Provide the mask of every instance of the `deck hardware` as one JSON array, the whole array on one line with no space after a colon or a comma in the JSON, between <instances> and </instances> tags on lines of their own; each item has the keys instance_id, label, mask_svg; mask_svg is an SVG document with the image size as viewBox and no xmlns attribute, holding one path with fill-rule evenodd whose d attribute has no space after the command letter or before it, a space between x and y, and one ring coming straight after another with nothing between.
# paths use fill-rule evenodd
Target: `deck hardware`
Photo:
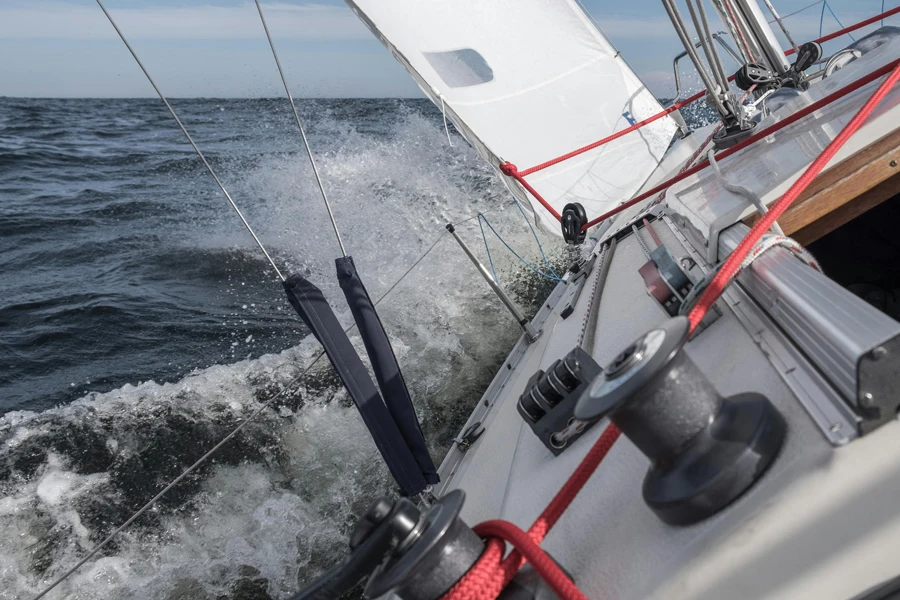
<instances>
[{"instance_id":1,"label":"deck hardware","mask_svg":"<svg viewBox=\"0 0 900 600\"><path fill-rule=\"evenodd\" d=\"M670 316L676 316L682 308L686 298L691 292L694 287L694 283L685 271L682 264L677 261L656 233L648 219L643 219L644 225L643 230L649 233L657 247L651 251L636 224L632 225L631 229L643 252L649 261L639 268L639 273L644 280L649 295L657 301ZM687 260L694 264L692 260L686 257L682 261Z\"/></svg>"},{"instance_id":2,"label":"deck hardware","mask_svg":"<svg viewBox=\"0 0 900 600\"><path fill-rule=\"evenodd\" d=\"M452 223L447 223L446 228L458 243L468 257L476 267L493 290L523 329L530 344L534 342L540 337L540 331L536 330L531 323L524 315L518 307L493 277L489 270L481 263L468 246L457 233L455 228Z\"/></svg>"},{"instance_id":3,"label":"deck hardware","mask_svg":"<svg viewBox=\"0 0 900 600\"><path fill-rule=\"evenodd\" d=\"M763 65L753 63L749 63L742 66L735 74L735 83L741 90L750 91L751 89L761 87L766 88L778 85L778 79L773 72Z\"/></svg>"},{"instance_id":4,"label":"deck hardware","mask_svg":"<svg viewBox=\"0 0 900 600\"><path fill-rule=\"evenodd\" d=\"M589 221L584 207L579 203L569 203L564 208L562 212L561 224L563 236L567 244L576 246L581 244L585 241L586 233L583 229L584 225Z\"/></svg>"},{"instance_id":5,"label":"deck hardware","mask_svg":"<svg viewBox=\"0 0 900 600\"><path fill-rule=\"evenodd\" d=\"M796 60L790 69L782 76L781 85L785 87L793 87L806 91L809 87L809 83L805 75L805 71L822 59L824 51L821 45L816 42L809 42L800 46L798 51Z\"/></svg>"},{"instance_id":6,"label":"deck hardware","mask_svg":"<svg viewBox=\"0 0 900 600\"><path fill-rule=\"evenodd\" d=\"M682 349L689 336L690 325L686 317L676 317L646 334L623 351L586 389L576 406L574 415L579 421L596 422L607 417L652 461L644 481L643 494L645 501L661 520L672 525L687 525L701 521L719 512L749 489L771 464L781 448L786 432L785 420L766 397L756 393L744 393L726 398L720 396Z\"/></svg>"},{"instance_id":7,"label":"deck hardware","mask_svg":"<svg viewBox=\"0 0 900 600\"><path fill-rule=\"evenodd\" d=\"M597 260L597 255L593 255L589 260L579 264L578 269L573 279L569 283L570 293L564 307L560 313L561 318L564 320L573 314L595 265Z\"/></svg>"},{"instance_id":8,"label":"deck hardware","mask_svg":"<svg viewBox=\"0 0 900 600\"><path fill-rule=\"evenodd\" d=\"M529 380L523 393L520 397L517 406L518 412L546 447L555 455L561 454L567 446L573 442L591 427L594 423L577 423L573 417L574 407L582 393L590 383L601 371L599 366L581 347L576 347L569 354L553 363L546 371L538 370Z\"/></svg>"},{"instance_id":9,"label":"deck hardware","mask_svg":"<svg viewBox=\"0 0 900 600\"><path fill-rule=\"evenodd\" d=\"M669 316L676 316L683 307L685 300L694 288L694 284L665 246L660 246L650 253L650 260L639 269L639 273L644 281L649 295L656 300Z\"/></svg>"},{"instance_id":10,"label":"deck hardware","mask_svg":"<svg viewBox=\"0 0 900 600\"><path fill-rule=\"evenodd\" d=\"M864 435L897 418L900 401L896 389L900 388L900 322L893 319L798 258L785 248L773 248L760 257L738 277L738 282L818 369L843 399L835 398L838 411L851 417L848 425ZM746 225L738 224L722 232L719 254L725 256L735 248L746 233ZM828 298L828 302L820 302L816 298Z\"/></svg>"},{"instance_id":11,"label":"deck hardware","mask_svg":"<svg viewBox=\"0 0 900 600\"><path fill-rule=\"evenodd\" d=\"M469 450L480 437L484 434L485 430L480 421L468 427L455 442L460 451L465 452Z\"/></svg>"},{"instance_id":12,"label":"deck hardware","mask_svg":"<svg viewBox=\"0 0 900 600\"><path fill-rule=\"evenodd\" d=\"M374 501L360 518L350 536L350 555L339 565L331 569L295 596L292 600L335 600L354 588L362 578L370 576L364 592L365 598L374 598L393 593L407 600L436 600L449 590L477 561L484 549L483 541L458 517L466 495L460 490L454 490L438 500L423 513L409 499L401 498L392 503L385 498Z\"/></svg>"}]
</instances>

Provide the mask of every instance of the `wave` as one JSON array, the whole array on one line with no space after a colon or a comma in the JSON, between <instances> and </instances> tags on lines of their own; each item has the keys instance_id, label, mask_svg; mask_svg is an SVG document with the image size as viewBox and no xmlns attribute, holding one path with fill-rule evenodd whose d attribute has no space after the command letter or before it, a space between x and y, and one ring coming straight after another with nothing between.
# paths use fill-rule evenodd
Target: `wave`
<instances>
[{"instance_id":1,"label":"wave","mask_svg":"<svg viewBox=\"0 0 900 600\"><path fill-rule=\"evenodd\" d=\"M356 412L327 363L320 363L298 386L288 386L320 350L285 303L277 280L197 161L186 156L182 142L156 104L146 101L54 101L38 111L15 100L31 127L42 128L40 115L53 110L52 127L82 112L73 134L89 135L101 160L84 154L64 169L43 155L0 177L0 192L11 189L9 235L0 240L6 267L23 275L1 284L0 321L8 326L0 348L17 370L0 383L6 413L0 422L0 585L12 600L29 599L267 399L288 390L231 444L48 598L260 599L286 597L344 554L349 527L372 498L394 489ZM342 234L373 297L382 296L444 231L445 222L466 220L485 209L504 237L531 258L536 252L531 235L502 184L459 138L448 148L439 113L422 103L393 101L318 101L301 106ZM435 459L439 460L518 337L520 329L447 235L380 306L381 317L393 342ZM176 106L278 263L313 280L335 303L340 320L351 322L333 273L338 249L322 202L283 101L178 101ZM493 254L502 281L519 301L534 311L547 286L499 251ZM458 230L477 249L481 243L476 223L469 221ZM90 134L90 130L128 126L125 138Z\"/></svg>"}]
</instances>

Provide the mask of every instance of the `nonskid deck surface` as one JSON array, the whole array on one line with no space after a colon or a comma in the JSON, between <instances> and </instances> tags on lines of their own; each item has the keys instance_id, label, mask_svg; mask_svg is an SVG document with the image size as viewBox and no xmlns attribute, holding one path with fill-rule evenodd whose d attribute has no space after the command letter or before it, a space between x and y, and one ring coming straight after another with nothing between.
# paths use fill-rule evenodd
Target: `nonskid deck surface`
<instances>
[{"instance_id":1,"label":"nonskid deck surface","mask_svg":"<svg viewBox=\"0 0 900 600\"><path fill-rule=\"evenodd\" d=\"M790 432L777 460L760 482L728 509L696 526L674 527L662 523L644 503L640 490L649 462L627 438L621 438L542 546L572 574L583 592L590 598L852 598L900 573L887 548L900 548L900 523L895 506L900 487L900 425L895 421L841 448L833 446L786 383L783 365L760 346L761 332L733 309L743 301L742 314L752 311L763 328L778 329L759 307L735 289L717 304L722 316L687 345L685 350L722 396L751 391L766 395L787 420ZM470 524L502 517L526 529L571 474L606 426L600 423L557 458L546 449L518 414L515 405L529 378L537 369L544 369L574 348L592 301L598 304L593 348L584 348L603 366L635 339L669 318L648 294L638 269L647 259L633 234L618 242L603 291L595 299L590 292L601 269L594 268L572 316L561 319L564 293L556 292L539 341L525 347L500 387L495 385L485 399L492 407L478 416L486 431L466 454L454 448L442 467L443 490L462 489L468 494L462 517ZM866 97L865 90L806 124L802 122L768 141L770 151L793 153L810 139L825 143L836 135ZM857 151L899 127L897 91L851 144ZM669 219L657 219L652 226L676 258L690 256L707 269L706 253L692 245ZM760 195L768 199L796 178L811 158L808 153L771 172ZM711 198L702 194L718 185L708 173L682 183L674 193L691 192L697 212L708 210ZM751 161L779 164L761 148L747 151ZM728 163L727 173L740 179L743 158L738 156ZM621 217L607 238L642 211L638 207ZM731 224L743 215L744 208L730 213ZM700 277L700 266L691 275Z\"/></svg>"}]
</instances>

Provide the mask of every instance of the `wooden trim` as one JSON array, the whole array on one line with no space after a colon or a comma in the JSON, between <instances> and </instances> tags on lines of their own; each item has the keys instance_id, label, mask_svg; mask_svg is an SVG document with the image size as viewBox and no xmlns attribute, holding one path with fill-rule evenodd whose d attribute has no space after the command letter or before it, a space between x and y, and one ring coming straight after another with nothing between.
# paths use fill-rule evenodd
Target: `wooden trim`
<instances>
[{"instance_id":1,"label":"wooden trim","mask_svg":"<svg viewBox=\"0 0 900 600\"><path fill-rule=\"evenodd\" d=\"M849 202L841 206L814 222L790 234L795 239L803 245L808 245L830 233L900 193L900 173L894 176Z\"/></svg>"},{"instance_id":2,"label":"wooden trim","mask_svg":"<svg viewBox=\"0 0 900 600\"><path fill-rule=\"evenodd\" d=\"M787 236L802 236L801 244L809 244L900 192L900 129L877 141L821 174L796 202L778 221ZM751 226L759 220L759 215L753 214L743 221Z\"/></svg>"}]
</instances>

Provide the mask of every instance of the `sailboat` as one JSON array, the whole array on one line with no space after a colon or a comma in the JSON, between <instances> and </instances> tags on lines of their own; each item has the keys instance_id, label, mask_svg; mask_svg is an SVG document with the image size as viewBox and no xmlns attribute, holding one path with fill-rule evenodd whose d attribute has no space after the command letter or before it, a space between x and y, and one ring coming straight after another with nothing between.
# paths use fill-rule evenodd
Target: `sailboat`
<instances>
[{"instance_id":1,"label":"sailboat","mask_svg":"<svg viewBox=\"0 0 900 600\"><path fill-rule=\"evenodd\" d=\"M571 264L533 319L527 319L451 224L448 230L524 331L439 467L432 470L391 345L349 256L338 259L338 275L374 368L377 388L316 287L300 276L282 276L290 301L317 336L360 410L403 494L374 500L351 534L347 556L295 598L339 598L364 580L366 598L397 596L406 600L498 598L891 598L899 591L897 494L900 489L900 321L827 275L836 266L854 269L854 252L820 265L815 252L877 212L896 196L900 117L900 29L886 26L828 55L823 44L900 12L897 8L825 37L797 44L771 2L764 4L791 46L785 51L757 0L686 0L687 14L672 0L661 2L706 90L663 107L575 0L421 2L417 0L347 0L351 8L405 68L453 126L496 170L539 227L561 236L571 249ZM690 132L679 111L700 100L715 109L716 122ZM722 50L741 64L732 76L725 70ZM725 36L712 31L713 17L726 25Z\"/></svg>"}]
</instances>

